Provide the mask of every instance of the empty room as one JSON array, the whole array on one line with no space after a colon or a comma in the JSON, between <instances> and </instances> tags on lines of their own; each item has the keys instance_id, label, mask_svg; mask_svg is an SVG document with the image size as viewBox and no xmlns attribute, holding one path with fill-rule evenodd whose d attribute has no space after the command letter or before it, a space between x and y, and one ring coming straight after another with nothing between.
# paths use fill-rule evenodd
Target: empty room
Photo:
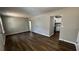
<instances>
[{"instance_id":1,"label":"empty room","mask_svg":"<svg viewBox=\"0 0 79 59\"><path fill-rule=\"evenodd\" d=\"M79 51L79 25L78 27L79 23L79 8L77 7L0 7L0 51Z\"/></svg>"}]
</instances>

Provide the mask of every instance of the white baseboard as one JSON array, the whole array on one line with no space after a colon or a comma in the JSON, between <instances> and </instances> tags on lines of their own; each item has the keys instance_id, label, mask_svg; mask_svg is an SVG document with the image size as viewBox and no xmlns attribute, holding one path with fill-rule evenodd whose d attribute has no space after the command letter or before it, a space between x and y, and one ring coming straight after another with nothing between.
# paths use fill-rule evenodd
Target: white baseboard
<instances>
[{"instance_id":1,"label":"white baseboard","mask_svg":"<svg viewBox=\"0 0 79 59\"><path fill-rule=\"evenodd\" d=\"M59 40L63 41L76 45L76 43L75 42L67 41L69 40L60 39Z\"/></svg>"},{"instance_id":2,"label":"white baseboard","mask_svg":"<svg viewBox=\"0 0 79 59\"><path fill-rule=\"evenodd\" d=\"M22 32L18 32L6 34L4 35L11 35L20 33L25 32L29 32L27 31L20 31Z\"/></svg>"},{"instance_id":3,"label":"white baseboard","mask_svg":"<svg viewBox=\"0 0 79 59\"><path fill-rule=\"evenodd\" d=\"M55 33L53 33L48 37L50 37Z\"/></svg>"},{"instance_id":4,"label":"white baseboard","mask_svg":"<svg viewBox=\"0 0 79 59\"><path fill-rule=\"evenodd\" d=\"M51 36L41 33L37 33L39 32L32 31L32 32L45 36L49 37Z\"/></svg>"}]
</instances>

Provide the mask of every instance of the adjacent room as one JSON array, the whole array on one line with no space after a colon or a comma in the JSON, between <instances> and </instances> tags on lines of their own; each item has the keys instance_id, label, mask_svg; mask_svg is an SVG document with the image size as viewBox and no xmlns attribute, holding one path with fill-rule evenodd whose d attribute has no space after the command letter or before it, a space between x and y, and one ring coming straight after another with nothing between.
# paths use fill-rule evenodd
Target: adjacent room
<instances>
[{"instance_id":1,"label":"adjacent room","mask_svg":"<svg viewBox=\"0 0 79 59\"><path fill-rule=\"evenodd\" d=\"M79 51L79 25L78 27L79 23L79 8L75 7L0 7L0 51Z\"/></svg>"}]
</instances>

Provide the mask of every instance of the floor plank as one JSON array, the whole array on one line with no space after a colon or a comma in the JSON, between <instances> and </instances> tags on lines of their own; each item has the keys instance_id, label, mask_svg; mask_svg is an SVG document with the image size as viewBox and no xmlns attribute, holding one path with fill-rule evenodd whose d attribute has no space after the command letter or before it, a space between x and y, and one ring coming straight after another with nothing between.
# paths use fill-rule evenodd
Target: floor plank
<instances>
[{"instance_id":1,"label":"floor plank","mask_svg":"<svg viewBox=\"0 0 79 59\"><path fill-rule=\"evenodd\" d=\"M6 36L5 50L6 51L75 51L76 50L75 45L62 41L59 40L59 32L56 32L53 36L49 37L48 37L38 34L31 32L23 32L25 33L20 33L12 35L10 35Z\"/></svg>"}]
</instances>

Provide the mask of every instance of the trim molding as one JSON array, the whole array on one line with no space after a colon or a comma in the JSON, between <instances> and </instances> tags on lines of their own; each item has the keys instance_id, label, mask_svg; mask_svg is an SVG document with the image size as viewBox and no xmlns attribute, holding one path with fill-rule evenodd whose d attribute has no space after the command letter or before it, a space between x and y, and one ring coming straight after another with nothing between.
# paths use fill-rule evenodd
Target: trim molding
<instances>
[{"instance_id":1,"label":"trim molding","mask_svg":"<svg viewBox=\"0 0 79 59\"><path fill-rule=\"evenodd\" d=\"M26 32L31 32L29 31L22 31L24 32L19 32L7 34L5 32L5 35L13 35Z\"/></svg>"},{"instance_id":2,"label":"trim molding","mask_svg":"<svg viewBox=\"0 0 79 59\"><path fill-rule=\"evenodd\" d=\"M75 42L67 41L69 40L60 39L59 40L63 41L76 45L76 43Z\"/></svg>"},{"instance_id":3,"label":"trim molding","mask_svg":"<svg viewBox=\"0 0 79 59\"><path fill-rule=\"evenodd\" d=\"M41 35L48 37L51 37L48 35L44 34L33 31L30 31Z\"/></svg>"},{"instance_id":4,"label":"trim molding","mask_svg":"<svg viewBox=\"0 0 79 59\"><path fill-rule=\"evenodd\" d=\"M50 37L55 34L53 33L50 35L48 36Z\"/></svg>"}]
</instances>

